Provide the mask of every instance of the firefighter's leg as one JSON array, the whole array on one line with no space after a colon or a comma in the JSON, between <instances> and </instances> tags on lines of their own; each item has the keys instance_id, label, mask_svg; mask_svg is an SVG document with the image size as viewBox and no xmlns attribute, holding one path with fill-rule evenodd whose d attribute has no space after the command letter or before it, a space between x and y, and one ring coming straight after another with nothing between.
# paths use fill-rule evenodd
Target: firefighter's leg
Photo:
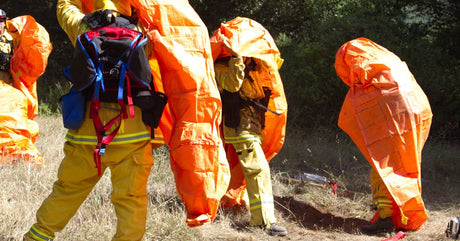
<instances>
[{"instance_id":1,"label":"firefighter's leg","mask_svg":"<svg viewBox=\"0 0 460 241\"><path fill-rule=\"evenodd\" d=\"M54 183L52 192L43 202L36 215L37 221L25 236L25 240L53 240L55 232L62 230L75 213L91 191L100 178L97 173L93 159L94 146L90 145L80 145L66 142L64 146L65 157L61 163L58 172L58 180Z\"/></svg>"},{"instance_id":2,"label":"firefighter's leg","mask_svg":"<svg viewBox=\"0 0 460 241\"><path fill-rule=\"evenodd\" d=\"M238 155L243 171L245 178L250 206L251 216L250 225L258 226L259 225L264 225L268 228L270 224L275 223L276 219L274 215L274 205L270 175L270 171L269 166L259 142L253 141L248 141L248 142L233 144Z\"/></svg>"},{"instance_id":3,"label":"firefighter's leg","mask_svg":"<svg viewBox=\"0 0 460 241\"><path fill-rule=\"evenodd\" d=\"M117 230L113 240L141 240L145 232L145 228L148 202L146 188L148 179L153 163L152 149L149 141L136 142L138 143L124 144L119 146L115 149L106 152L113 157L112 160L118 157L119 162L108 164L112 174L111 178L113 187L113 191L111 200L114 206L117 217Z\"/></svg>"},{"instance_id":4,"label":"firefighter's leg","mask_svg":"<svg viewBox=\"0 0 460 241\"><path fill-rule=\"evenodd\" d=\"M375 169L371 169L370 174L370 181L374 203L376 204L379 216L377 220L369 225L365 225L360 228L361 232L370 235L374 235L394 232L394 225L391 217L393 213L392 204L392 198L390 194L383 181Z\"/></svg>"},{"instance_id":5,"label":"firefighter's leg","mask_svg":"<svg viewBox=\"0 0 460 241\"><path fill-rule=\"evenodd\" d=\"M159 148L163 146L165 143L163 135L160 129L159 128L155 128L154 131L154 139L151 140L152 149L154 150Z\"/></svg>"},{"instance_id":6,"label":"firefighter's leg","mask_svg":"<svg viewBox=\"0 0 460 241\"><path fill-rule=\"evenodd\" d=\"M392 204L393 200L388 190L383 181L377 172L377 171L372 168L371 167L370 176L370 185L371 185L373 201L376 206L379 213L379 217L380 219L384 219L392 216L393 212Z\"/></svg>"}]
</instances>

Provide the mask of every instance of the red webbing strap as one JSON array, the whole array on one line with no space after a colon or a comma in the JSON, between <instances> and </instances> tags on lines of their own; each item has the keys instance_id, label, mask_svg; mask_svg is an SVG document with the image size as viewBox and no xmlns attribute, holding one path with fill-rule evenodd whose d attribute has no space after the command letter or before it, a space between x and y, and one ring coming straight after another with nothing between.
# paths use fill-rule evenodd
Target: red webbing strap
<instances>
[{"instance_id":1,"label":"red webbing strap","mask_svg":"<svg viewBox=\"0 0 460 241\"><path fill-rule=\"evenodd\" d=\"M98 176L101 176L102 175L101 166L101 155L99 153L100 149L96 148L94 151L93 156L94 161L96 165L96 167L98 171Z\"/></svg>"},{"instance_id":2,"label":"red webbing strap","mask_svg":"<svg viewBox=\"0 0 460 241\"><path fill-rule=\"evenodd\" d=\"M407 235L404 232L400 231L399 231L395 236L391 237L381 240L382 241L394 241L402 239Z\"/></svg>"},{"instance_id":3,"label":"red webbing strap","mask_svg":"<svg viewBox=\"0 0 460 241\"><path fill-rule=\"evenodd\" d=\"M100 109L100 104L99 100L92 99L90 107L90 117L93 121L97 138L97 144L93 154L95 164L98 171L98 176L102 176L101 163L101 158L105 153L105 149L108 144L112 141L119 130L122 120L124 106L118 115L113 118L104 126L98 114L98 110ZM117 122L119 122L115 129L108 135L105 133Z\"/></svg>"},{"instance_id":4,"label":"red webbing strap","mask_svg":"<svg viewBox=\"0 0 460 241\"><path fill-rule=\"evenodd\" d=\"M128 118L128 114L126 110L124 100L122 99L118 99L117 101L119 105L121 108L121 112L124 119Z\"/></svg>"},{"instance_id":5,"label":"red webbing strap","mask_svg":"<svg viewBox=\"0 0 460 241\"><path fill-rule=\"evenodd\" d=\"M122 63L121 62L121 67L119 83L118 90L118 101L119 105L123 108L123 114L124 118L128 118L128 114L126 108L124 108L125 104L124 103L123 97L124 89L124 84L126 81L126 95L129 108L129 116L130 118L134 118L134 107L132 97L130 82L131 80L127 72L128 68L128 64L126 62Z\"/></svg>"},{"instance_id":6,"label":"red webbing strap","mask_svg":"<svg viewBox=\"0 0 460 241\"><path fill-rule=\"evenodd\" d=\"M131 90L130 83L130 77L129 79L128 74L125 75L127 82L126 80L127 88L127 98L129 109L130 118L134 118L134 107L133 103Z\"/></svg>"},{"instance_id":7,"label":"red webbing strap","mask_svg":"<svg viewBox=\"0 0 460 241\"><path fill-rule=\"evenodd\" d=\"M102 123L102 122L99 117L98 112L100 108L100 103L98 99L92 99L90 104L90 108L89 117L94 120L93 121L98 139L99 139L99 133L104 129Z\"/></svg>"}]
</instances>

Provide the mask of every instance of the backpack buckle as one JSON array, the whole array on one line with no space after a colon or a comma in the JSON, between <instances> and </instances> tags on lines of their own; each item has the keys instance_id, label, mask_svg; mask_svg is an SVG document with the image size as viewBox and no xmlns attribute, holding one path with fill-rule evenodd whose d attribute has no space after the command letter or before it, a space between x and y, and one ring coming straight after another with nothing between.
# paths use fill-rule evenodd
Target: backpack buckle
<instances>
[{"instance_id":1,"label":"backpack buckle","mask_svg":"<svg viewBox=\"0 0 460 241\"><path fill-rule=\"evenodd\" d=\"M104 156L105 154L106 148L106 144L100 143L102 144L98 144L96 147L97 152L99 156Z\"/></svg>"},{"instance_id":2,"label":"backpack buckle","mask_svg":"<svg viewBox=\"0 0 460 241\"><path fill-rule=\"evenodd\" d=\"M100 149L99 147L99 154L100 156L104 156L105 155L105 151L106 149L104 144L103 147L102 145Z\"/></svg>"}]
</instances>

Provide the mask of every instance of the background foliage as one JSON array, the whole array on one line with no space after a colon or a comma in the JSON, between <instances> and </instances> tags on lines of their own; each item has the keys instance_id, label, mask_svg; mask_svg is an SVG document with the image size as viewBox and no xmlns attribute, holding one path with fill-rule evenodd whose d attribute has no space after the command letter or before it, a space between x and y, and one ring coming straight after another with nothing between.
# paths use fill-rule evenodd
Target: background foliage
<instances>
[{"instance_id":1,"label":"background foliage","mask_svg":"<svg viewBox=\"0 0 460 241\"><path fill-rule=\"evenodd\" d=\"M335 53L343 43L358 37L366 37L385 47L396 54L407 63L413 74L429 98L434 115L431 136L444 139L457 140L460 135L460 112L456 109L460 106L459 49L460 35L458 21L460 2L452 0L419 1L409 0L282 0L258 0L252 1L234 0L223 3L203 0L190 0L212 33L223 22L238 16L250 17L264 25L276 40L285 62L280 71L283 79L289 106L289 128L297 130L309 130L324 126L336 128L337 117L348 88L337 76L334 69Z\"/></svg>"},{"instance_id":2,"label":"background foliage","mask_svg":"<svg viewBox=\"0 0 460 241\"><path fill-rule=\"evenodd\" d=\"M367 220L374 214L369 205L371 201L368 179L369 166L352 142L336 125L341 105L348 89L336 75L333 65L336 51L343 43L361 36L369 38L392 51L405 61L429 98L434 115L430 140L423 150L423 196L430 218L420 231L408 233L409 240L442 240L447 220L459 214L459 193L460 117L459 35L459 0L253 0L249 1L237 0L218 1L212 0L189 0L207 26L210 34L223 22L238 16L250 17L264 25L274 37L285 61L281 70L289 105L287 138L281 154L270 162L275 197L294 195L300 200L328 213L337 214L341 217L359 217ZM41 128L37 146L48 162L39 170L26 163L15 165L0 165L0 191L0 240L19 240L35 219L35 212L52 187L60 161L63 157L62 146L65 133L60 117L41 115L36 118ZM167 152L164 147L154 154L155 162L149 181L149 211L146 239L155 240L272 240L262 232L247 231L244 227L249 221L248 213L227 214L221 211L214 225L190 229L184 224L185 212L175 193ZM57 112L57 98L69 88L60 70L71 62L72 46L56 21L56 0L1 0L0 5L11 17L30 14L49 31L53 47L46 73L37 81L41 114ZM82 240L109 240L113 234L116 221L110 201L110 178L105 174L101 181L66 228L57 236ZM290 240L381 240L381 238L350 234L323 226L323 221L313 221L314 228L303 227L289 215L283 216L279 213L279 221L289 229ZM338 182L340 191L346 190L357 195L352 198L331 194L329 188L318 191L314 188L281 183L287 175L295 177L296 172L315 172ZM276 206L278 211L290 210Z\"/></svg>"},{"instance_id":3,"label":"background foliage","mask_svg":"<svg viewBox=\"0 0 460 241\"><path fill-rule=\"evenodd\" d=\"M336 75L333 64L336 52L343 43L358 37L366 37L385 47L396 54L407 63L413 74L429 98L434 115L431 137L458 142L460 135L460 88L459 59L460 53L458 45L460 41L459 18L460 1L451 0L281 0L229 0L225 1L203 0L190 0L191 4L201 17L211 33L223 22L238 16L250 17L265 26L276 40L285 62L280 71L284 82L289 106L288 130L302 130L306 133L311 130L323 127L335 128L342 102L348 89ZM66 83L61 72L62 67L70 63L72 48L70 43L56 21L55 11L56 0L3 0L0 7L6 11L10 17L27 14L34 16L48 30L54 47L46 73L39 79L38 86L39 95L43 112L53 112L57 110L57 99L62 93Z\"/></svg>"}]
</instances>

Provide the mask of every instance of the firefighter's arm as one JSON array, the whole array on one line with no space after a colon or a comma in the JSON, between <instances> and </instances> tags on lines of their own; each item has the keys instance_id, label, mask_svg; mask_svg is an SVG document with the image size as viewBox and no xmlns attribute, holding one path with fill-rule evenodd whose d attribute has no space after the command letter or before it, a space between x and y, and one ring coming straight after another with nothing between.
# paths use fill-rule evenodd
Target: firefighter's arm
<instances>
[{"instance_id":1,"label":"firefighter's arm","mask_svg":"<svg viewBox=\"0 0 460 241\"><path fill-rule=\"evenodd\" d=\"M244 76L244 72L245 66L242 57L232 57L227 61L229 62L220 60L216 61L215 67L216 79L218 87L226 90L230 92L236 92L240 89L243 82Z\"/></svg>"},{"instance_id":2,"label":"firefighter's arm","mask_svg":"<svg viewBox=\"0 0 460 241\"><path fill-rule=\"evenodd\" d=\"M62 28L66 33L71 41L73 45L75 45L76 39L79 34L86 32L90 28L83 21L85 14L82 9L82 4L81 0L58 0L57 5L57 19L59 23Z\"/></svg>"}]
</instances>

